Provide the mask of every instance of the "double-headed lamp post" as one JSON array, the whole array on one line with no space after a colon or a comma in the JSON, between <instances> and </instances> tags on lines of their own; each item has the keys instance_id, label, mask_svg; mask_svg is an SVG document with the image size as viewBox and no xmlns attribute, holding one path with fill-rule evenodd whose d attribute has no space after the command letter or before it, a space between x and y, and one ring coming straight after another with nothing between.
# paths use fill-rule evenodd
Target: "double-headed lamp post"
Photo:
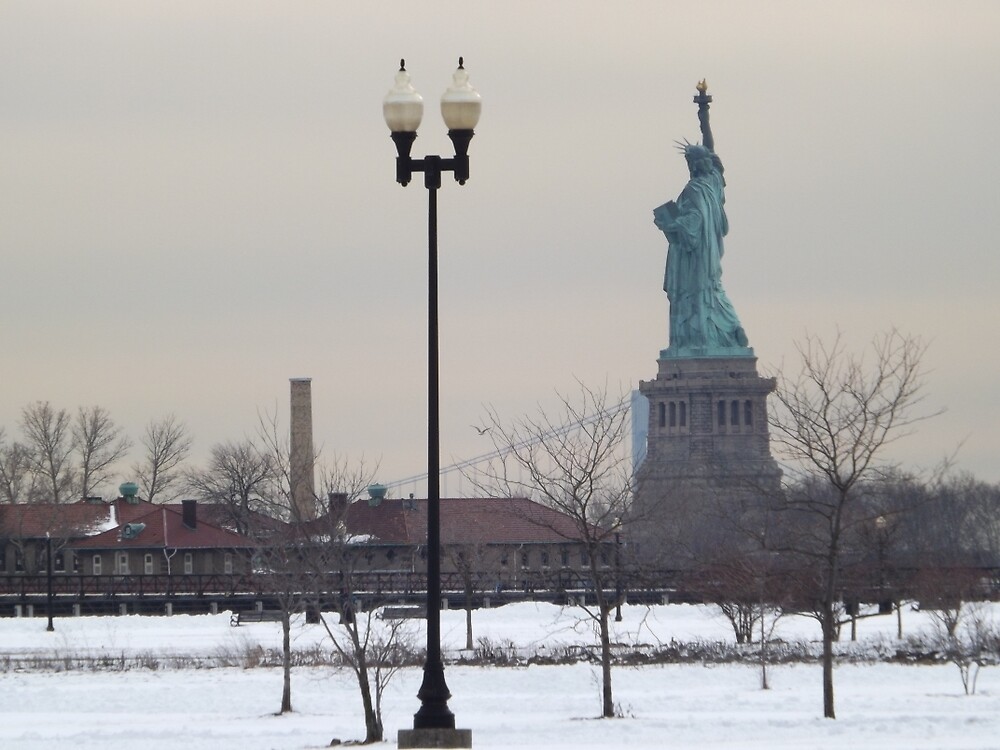
<instances>
[{"instance_id":1,"label":"double-headed lamp post","mask_svg":"<svg viewBox=\"0 0 1000 750\"><path fill-rule=\"evenodd\" d=\"M427 644L423 680L418 695L422 705L414 716L413 732L401 731L399 747L471 747L471 730L455 730L455 718L447 704L450 695L445 680L440 644L440 491L438 329L437 195L443 172L452 172L458 184L464 184L469 176L468 148L481 112L481 97L470 84L461 57L453 77L453 82L441 98L441 111L455 150L455 156L447 159L433 154L420 159L411 158L410 153L423 113L423 99L412 87L403 59L393 87L383 100L383 113L397 150L396 181L406 187L415 172L422 172L429 196L428 225L428 418L427 613Z\"/></svg>"}]
</instances>

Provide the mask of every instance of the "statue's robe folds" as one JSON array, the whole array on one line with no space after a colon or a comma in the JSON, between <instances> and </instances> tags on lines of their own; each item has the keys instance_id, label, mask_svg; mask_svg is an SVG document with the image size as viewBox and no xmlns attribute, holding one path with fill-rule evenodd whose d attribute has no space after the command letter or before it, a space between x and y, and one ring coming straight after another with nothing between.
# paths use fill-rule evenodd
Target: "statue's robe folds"
<instances>
[{"instance_id":1,"label":"statue's robe folds","mask_svg":"<svg viewBox=\"0 0 1000 750\"><path fill-rule=\"evenodd\" d=\"M665 233L669 243L664 284L670 303L670 350L706 350L709 355L712 351L746 347L747 339L732 305L723 289L721 261L724 251L723 237L728 233L728 222L724 207L725 200L722 176L716 168L692 177L675 203L662 206L654 211L655 224Z\"/></svg>"}]
</instances>

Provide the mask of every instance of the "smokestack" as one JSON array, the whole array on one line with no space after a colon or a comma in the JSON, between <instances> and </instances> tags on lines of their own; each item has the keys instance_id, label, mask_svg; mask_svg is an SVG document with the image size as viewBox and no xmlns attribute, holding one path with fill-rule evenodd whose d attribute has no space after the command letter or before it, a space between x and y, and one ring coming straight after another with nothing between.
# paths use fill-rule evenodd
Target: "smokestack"
<instances>
[{"instance_id":1,"label":"smokestack","mask_svg":"<svg viewBox=\"0 0 1000 750\"><path fill-rule=\"evenodd\" d=\"M184 526L193 529L197 529L197 501L193 499L182 500L182 519Z\"/></svg>"},{"instance_id":2,"label":"smokestack","mask_svg":"<svg viewBox=\"0 0 1000 750\"><path fill-rule=\"evenodd\" d=\"M315 514L315 502L314 461L311 392L311 378L291 378L290 383L290 426L289 473L293 520L312 520Z\"/></svg>"}]
</instances>

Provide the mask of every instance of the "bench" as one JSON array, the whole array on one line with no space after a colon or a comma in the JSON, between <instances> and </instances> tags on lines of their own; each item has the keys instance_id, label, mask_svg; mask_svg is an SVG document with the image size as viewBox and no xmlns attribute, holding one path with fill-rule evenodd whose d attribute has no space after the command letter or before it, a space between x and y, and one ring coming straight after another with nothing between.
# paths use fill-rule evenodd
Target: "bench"
<instances>
[{"instance_id":1,"label":"bench","mask_svg":"<svg viewBox=\"0 0 1000 750\"><path fill-rule=\"evenodd\" d=\"M230 624L233 628L245 623L274 622L281 622L284 618L284 613L280 610L250 610L252 611L236 612L231 615Z\"/></svg>"},{"instance_id":2,"label":"bench","mask_svg":"<svg viewBox=\"0 0 1000 750\"><path fill-rule=\"evenodd\" d=\"M422 607L384 607L381 613L378 614L379 619L388 620L411 619L418 619L426 617L426 610Z\"/></svg>"}]
</instances>

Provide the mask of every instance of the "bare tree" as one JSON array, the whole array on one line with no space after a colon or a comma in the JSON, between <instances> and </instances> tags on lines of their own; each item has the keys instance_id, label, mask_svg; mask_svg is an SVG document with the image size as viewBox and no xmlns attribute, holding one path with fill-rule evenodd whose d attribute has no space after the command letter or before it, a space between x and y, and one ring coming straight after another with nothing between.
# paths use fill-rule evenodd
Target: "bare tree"
<instances>
[{"instance_id":1,"label":"bare tree","mask_svg":"<svg viewBox=\"0 0 1000 750\"><path fill-rule=\"evenodd\" d=\"M30 469L29 452L23 444L16 442L7 443L4 429L0 427L0 503L14 504L28 502L36 495L35 478Z\"/></svg>"},{"instance_id":2,"label":"bare tree","mask_svg":"<svg viewBox=\"0 0 1000 750\"><path fill-rule=\"evenodd\" d=\"M225 507L228 522L240 533L247 534L252 530L251 520L255 514L274 515L280 504L275 502L274 483L281 472L275 465L274 457L259 447L250 439L237 442L218 443L212 447L208 464L204 469L187 471L184 475L184 487L198 499Z\"/></svg>"},{"instance_id":3,"label":"bare tree","mask_svg":"<svg viewBox=\"0 0 1000 750\"><path fill-rule=\"evenodd\" d=\"M106 408L97 405L86 408L79 408L72 427L72 444L79 457L80 496L85 497L90 495L96 487L110 480L113 465L127 454L132 443L115 422Z\"/></svg>"},{"instance_id":4,"label":"bare tree","mask_svg":"<svg viewBox=\"0 0 1000 750\"><path fill-rule=\"evenodd\" d=\"M29 470L34 475L37 493L31 500L59 503L71 501L79 485L72 458L74 448L71 416L63 409L56 409L47 401L37 401L22 409L21 426L25 441Z\"/></svg>"},{"instance_id":5,"label":"bare tree","mask_svg":"<svg viewBox=\"0 0 1000 750\"><path fill-rule=\"evenodd\" d=\"M691 583L701 598L716 605L732 627L737 644L751 644L762 620L775 620L789 602L789 594L784 587L788 578L779 567L780 562L761 549L755 552L739 551L727 556L720 555L710 566L702 567L693 577Z\"/></svg>"},{"instance_id":6,"label":"bare tree","mask_svg":"<svg viewBox=\"0 0 1000 750\"><path fill-rule=\"evenodd\" d=\"M481 584L490 558L488 545L481 543L469 543L465 544L451 544L444 546L443 553L461 578L464 591L464 606L466 614L466 651L472 651L474 647L473 626L473 598L477 584Z\"/></svg>"},{"instance_id":7,"label":"bare tree","mask_svg":"<svg viewBox=\"0 0 1000 750\"><path fill-rule=\"evenodd\" d=\"M507 426L492 408L486 413L485 426L499 455L474 481L482 489L511 497L526 496L558 511L571 521L574 532L571 541L580 545L585 556L594 603L581 602L584 611L593 621L599 634L602 670L602 717L615 717L611 677L611 640L609 616L620 600L616 566L611 564L616 546L615 539L631 510L632 491L631 458L626 449L629 423L623 399L611 401L606 390L595 390L581 384L577 401L560 395L560 412L552 415L541 408L536 416L522 418Z\"/></svg>"},{"instance_id":8,"label":"bare tree","mask_svg":"<svg viewBox=\"0 0 1000 750\"><path fill-rule=\"evenodd\" d=\"M276 603L281 615L282 637L282 689L279 714L292 712L291 685L291 623L293 614L304 608L312 589L307 583L308 570L301 547L301 540L296 528L290 526L277 528L259 524L260 516L253 516L247 521L251 528L250 535L257 541L254 552L255 571L261 574L258 578L258 588Z\"/></svg>"},{"instance_id":9,"label":"bare tree","mask_svg":"<svg viewBox=\"0 0 1000 750\"><path fill-rule=\"evenodd\" d=\"M142 489L144 497L150 502L155 502L156 497L166 495L167 500L173 499L174 495L168 493L171 487L177 485L182 476L178 469L187 458L192 446L192 438L185 424L177 419L172 413L158 420L148 422L140 441L145 451L142 462L134 463L132 469Z\"/></svg>"},{"instance_id":10,"label":"bare tree","mask_svg":"<svg viewBox=\"0 0 1000 750\"><path fill-rule=\"evenodd\" d=\"M379 467L367 465L363 458L357 461L334 455L329 461L320 463L318 470L323 499L317 498L316 520L292 524L308 537L302 548L306 550L307 580L316 610L323 597L335 594L339 602L336 622L327 614L320 614L320 621L327 632L336 651L353 672L358 684L365 724L365 744L384 741L382 699L386 688L399 669L415 661L413 657L413 632L405 621L375 618L381 602L369 595L364 613L355 606L356 585L355 566L366 551L364 543L352 537L348 528L350 506L374 480Z\"/></svg>"},{"instance_id":11,"label":"bare tree","mask_svg":"<svg viewBox=\"0 0 1000 750\"><path fill-rule=\"evenodd\" d=\"M414 634L410 623L402 619L377 619L378 610L370 608L363 612L351 611L334 624L325 614L322 621L336 652L353 671L360 686L366 729L364 744L384 741L382 701L386 687L402 667L417 663L414 645Z\"/></svg>"},{"instance_id":12,"label":"bare tree","mask_svg":"<svg viewBox=\"0 0 1000 750\"><path fill-rule=\"evenodd\" d=\"M281 611L283 668L282 693L279 712L291 711L291 622L293 614L306 609L308 622L316 615L328 630L339 635L334 645L357 674L365 712L367 742L382 740L381 694L396 668L390 666L393 648L398 648L400 628L391 628L388 637L376 636L370 621L363 628L355 622L352 609L354 549L345 529L345 515L350 504L372 481L377 468L336 456L327 464L318 464L323 496L314 496L315 513L299 514L293 503L290 478L289 440L275 413L258 412L257 436L239 442L214 445L209 463L203 470L185 472L185 487L201 499L223 505L232 526L255 540L256 569L262 572L258 584ZM342 615L340 626L332 625L320 616L320 605L333 596L338 598Z\"/></svg>"},{"instance_id":13,"label":"bare tree","mask_svg":"<svg viewBox=\"0 0 1000 750\"><path fill-rule=\"evenodd\" d=\"M242 475L243 489L238 495L243 499L227 502L229 515L239 517L238 523L245 527L248 535L256 541L254 558L261 573L258 584L277 605L281 614L282 636L282 690L279 714L292 711L291 688L291 624L293 614L307 608L316 585L312 579L316 571L308 564L312 553L310 533L296 514L291 489L288 438L282 432L277 415L258 412L257 439L244 441L242 450L231 452L239 456L239 460L230 464L230 470Z\"/></svg>"},{"instance_id":14,"label":"bare tree","mask_svg":"<svg viewBox=\"0 0 1000 750\"><path fill-rule=\"evenodd\" d=\"M976 692L978 674L982 667L1000 664L1000 634L989 615L989 609L980 602L959 603L953 620L937 612L932 612L929 646L958 668L965 694L973 696ZM963 626L959 630L959 621Z\"/></svg>"},{"instance_id":15,"label":"bare tree","mask_svg":"<svg viewBox=\"0 0 1000 750\"><path fill-rule=\"evenodd\" d=\"M814 564L823 647L823 710L825 718L835 718L833 675L833 645L838 629L837 611L846 533L858 524L872 522L860 501L865 481L876 478L886 465L885 449L910 431L917 422L931 415L915 413L922 399L923 374L920 363L927 347L918 340L894 330L874 338L870 359L848 352L840 334L828 345L812 335L797 347L801 362L800 373L792 377L778 376L777 405L770 418L774 444L799 482L798 491L786 493L777 506L794 520L787 526L799 532L783 540L783 547Z\"/></svg>"},{"instance_id":16,"label":"bare tree","mask_svg":"<svg viewBox=\"0 0 1000 750\"><path fill-rule=\"evenodd\" d=\"M355 566L365 553L364 544L353 539L346 528L350 504L372 480L362 469L354 468L337 478L338 468L325 471L324 479L332 489L326 512L311 520L304 520L293 517L287 528L297 541L285 547L284 563L297 573L297 580L289 582L289 589L299 593L302 605L315 614L327 632L335 650L354 673L358 683L365 722L365 744L384 740L382 713L382 697L389 682L401 667L413 662L412 634L404 622L390 619L384 621L374 618L380 603L369 594L364 612L355 607ZM337 600L335 620L321 610L321 603L332 598Z\"/></svg>"},{"instance_id":17,"label":"bare tree","mask_svg":"<svg viewBox=\"0 0 1000 750\"><path fill-rule=\"evenodd\" d=\"M913 589L918 601L920 610L926 612L939 630L949 637L955 637L962 621L963 614L978 600L982 598L982 571L977 568L934 565L925 568L918 573L913 583Z\"/></svg>"}]
</instances>

